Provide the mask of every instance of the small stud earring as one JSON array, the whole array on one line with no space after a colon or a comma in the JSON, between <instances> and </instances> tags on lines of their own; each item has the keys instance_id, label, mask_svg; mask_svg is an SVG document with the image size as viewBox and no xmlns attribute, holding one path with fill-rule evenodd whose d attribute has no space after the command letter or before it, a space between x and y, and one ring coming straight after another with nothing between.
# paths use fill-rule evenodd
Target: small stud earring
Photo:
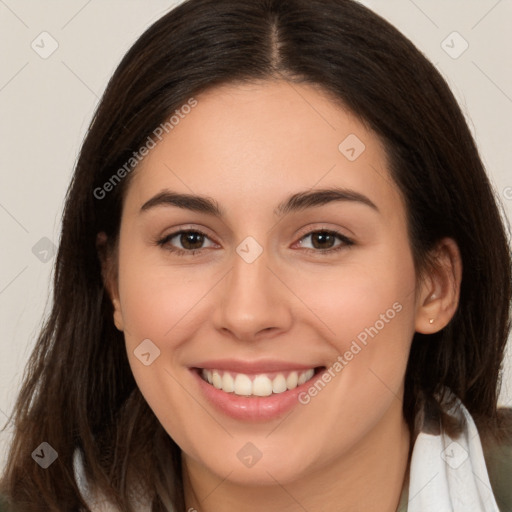
<instances>
[{"instance_id":1,"label":"small stud earring","mask_svg":"<svg viewBox=\"0 0 512 512\"><path fill-rule=\"evenodd\" d=\"M434 319L430 318L432 319L429 319L429 323L432 324L434 323Z\"/></svg>"}]
</instances>

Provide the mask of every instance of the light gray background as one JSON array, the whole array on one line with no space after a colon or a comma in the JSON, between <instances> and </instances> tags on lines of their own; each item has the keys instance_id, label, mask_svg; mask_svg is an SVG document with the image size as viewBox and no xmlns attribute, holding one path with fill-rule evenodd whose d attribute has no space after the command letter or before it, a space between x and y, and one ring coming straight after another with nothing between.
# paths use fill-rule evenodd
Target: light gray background
<instances>
[{"instance_id":1,"label":"light gray background","mask_svg":"<svg viewBox=\"0 0 512 512\"><path fill-rule=\"evenodd\" d=\"M14 402L26 362L32 348L44 314L48 312L51 299L49 292L53 258L47 238L57 244L64 196L78 151L96 104L118 62L140 34L153 22L179 2L156 0L48 0L41 2L22 0L0 0L0 113L0 227L2 235L0 269L0 323L2 330L0 349L0 428L4 424ZM362 2L384 16L408 37L435 63L454 91L466 115L493 183L503 203L508 218L512 218L512 177L510 171L512 156L512 84L511 53L512 0L366 0ZM502 405L512 406L512 351L509 344L505 376L500 400ZM11 434L8 430L0 435L0 469L4 466L6 448ZM32 42L41 54L51 49L52 37L58 44L56 52L44 59L31 46ZM470 46L459 56L465 40ZM51 36L39 36L45 30ZM460 36L450 36L455 30Z\"/></svg>"}]
</instances>

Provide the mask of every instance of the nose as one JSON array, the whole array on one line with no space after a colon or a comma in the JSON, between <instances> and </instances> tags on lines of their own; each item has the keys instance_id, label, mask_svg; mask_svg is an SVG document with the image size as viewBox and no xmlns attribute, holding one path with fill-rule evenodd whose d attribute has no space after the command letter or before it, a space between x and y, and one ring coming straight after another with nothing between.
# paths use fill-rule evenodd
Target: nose
<instances>
[{"instance_id":1,"label":"nose","mask_svg":"<svg viewBox=\"0 0 512 512\"><path fill-rule=\"evenodd\" d=\"M215 308L214 319L215 327L225 335L228 335L240 341L254 341L275 336L279 333L289 329L292 321L291 308L291 302L293 295L284 283L287 278L281 274L269 260L267 252L264 250L256 260L250 263L246 261L235 252L233 258L233 266L230 272L226 275L220 288L220 298Z\"/></svg>"}]
</instances>

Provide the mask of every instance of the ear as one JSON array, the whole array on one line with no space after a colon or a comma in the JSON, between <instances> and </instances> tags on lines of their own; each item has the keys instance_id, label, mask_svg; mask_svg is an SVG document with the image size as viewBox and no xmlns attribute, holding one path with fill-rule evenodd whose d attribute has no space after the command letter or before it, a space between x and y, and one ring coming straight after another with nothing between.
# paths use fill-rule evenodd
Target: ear
<instances>
[{"instance_id":1,"label":"ear","mask_svg":"<svg viewBox=\"0 0 512 512\"><path fill-rule=\"evenodd\" d=\"M96 238L96 247L102 270L102 278L104 286L112 302L114 311L113 316L114 324L118 330L123 331L124 327L123 317L120 305L118 286L117 269L117 247L112 247L107 236L104 232L99 232Z\"/></svg>"},{"instance_id":2,"label":"ear","mask_svg":"<svg viewBox=\"0 0 512 512\"><path fill-rule=\"evenodd\" d=\"M425 334L431 334L439 331L447 325L455 314L459 303L462 274L462 261L457 243L451 238L444 238L438 244L432 255L434 264L432 268L425 273L420 286L419 296L416 305L415 331Z\"/></svg>"}]
</instances>

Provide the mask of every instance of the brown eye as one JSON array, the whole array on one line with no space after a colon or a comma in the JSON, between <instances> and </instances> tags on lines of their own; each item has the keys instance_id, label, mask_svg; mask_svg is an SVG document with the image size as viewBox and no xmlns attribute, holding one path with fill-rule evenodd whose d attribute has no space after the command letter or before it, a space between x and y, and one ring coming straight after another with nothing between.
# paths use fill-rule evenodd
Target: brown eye
<instances>
[{"instance_id":1,"label":"brown eye","mask_svg":"<svg viewBox=\"0 0 512 512\"><path fill-rule=\"evenodd\" d=\"M300 244L308 251L311 251L319 253L328 253L343 249L345 247L353 245L354 243L351 239L335 231L322 230L318 230L310 233L301 238ZM304 241L309 237L311 240L311 247L305 247ZM336 240L340 240L340 243L336 244Z\"/></svg>"},{"instance_id":2,"label":"brown eye","mask_svg":"<svg viewBox=\"0 0 512 512\"><path fill-rule=\"evenodd\" d=\"M188 249L192 250L201 248L201 247L204 242L204 235L197 232L186 232L179 235L179 240L182 245L185 249Z\"/></svg>"},{"instance_id":3,"label":"brown eye","mask_svg":"<svg viewBox=\"0 0 512 512\"><path fill-rule=\"evenodd\" d=\"M194 254L198 251L200 251L204 248L203 245L209 238L206 234L196 230L182 230L170 234L158 241L157 244L162 247L171 252L175 252L179 254Z\"/></svg>"},{"instance_id":4,"label":"brown eye","mask_svg":"<svg viewBox=\"0 0 512 512\"><path fill-rule=\"evenodd\" d=\"M331 234L327 232L318 232L311 235L313 244L314 247L318 249L327 249L332 248L334 243L336 242L336 237Z\"/></svg>"}]
</instances>

